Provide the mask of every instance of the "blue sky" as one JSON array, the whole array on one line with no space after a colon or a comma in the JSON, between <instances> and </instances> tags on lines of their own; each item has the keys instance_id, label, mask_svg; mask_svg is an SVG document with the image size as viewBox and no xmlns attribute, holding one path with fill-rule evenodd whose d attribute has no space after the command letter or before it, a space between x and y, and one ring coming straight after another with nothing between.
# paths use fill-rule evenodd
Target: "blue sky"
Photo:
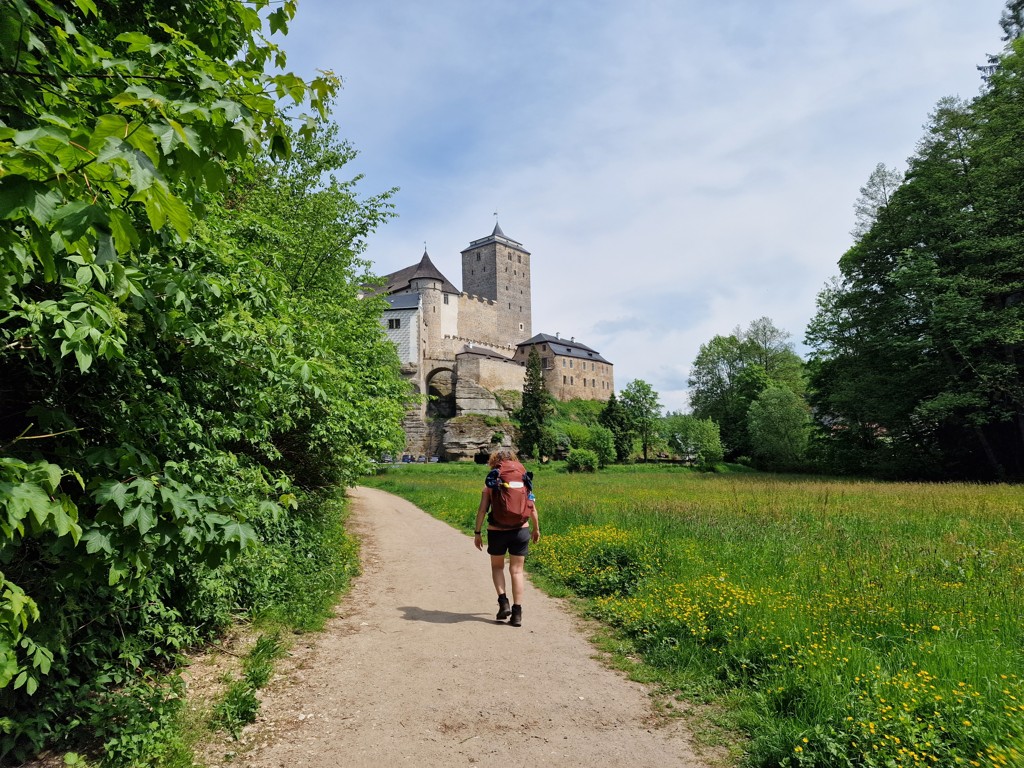
<instances>
[{"instance_id":1,"label":"blue sky","mask_svg":"<svg viewBox=\"0 0 1024 768\"><path fill-rule=\"evenodd\" d=\"M532 252L534 331L574 336L613 361L618 389L637 377L651 383L668 409L685 409L688 371L702 343L766 315L791 334L798 351L819 292L849 244L857 193L878 161L903 169L937 100L946 95L975 96L981 84L975 66L1001 47L998 19L1005 0L720 0L545 1L383 0L362 3L303 0L288 37L289 69L307 75L329 68L345 80L334 117L360 155L347 171L365 175L359 187L366 196L395 186L397 216L370 239L367 255L381 275L418 261L425 241L434 263L458 286L461 282L460 252L471 240L490 234L498 210L502 229Z\"/></svg>"}]
</instances>

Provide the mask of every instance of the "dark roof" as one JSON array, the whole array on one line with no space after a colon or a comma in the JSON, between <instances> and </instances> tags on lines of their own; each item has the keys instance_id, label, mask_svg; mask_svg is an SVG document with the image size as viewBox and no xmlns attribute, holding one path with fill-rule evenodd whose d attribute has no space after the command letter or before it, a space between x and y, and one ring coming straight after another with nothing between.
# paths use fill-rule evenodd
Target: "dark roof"
<instances>
[{"instance_id":1,"label":"dark roof","mask_svg":"<svg viewBox=\"0 0 1024 768\"><path fill-rule=\"evenodd\" d=\"M389 310L412 309L419 308L419 295L415 293L409 293L407 294L398 294L386 296L385 300L389 303Z\"/></svg>"},{"instance_id":2,"label":"dark roof","mask_svg":"<svg viewBox=\"0 0 1024 768\"><path fill-rule=\"evenodd\" d=\"M511 358L500 354L486 347L478 346L466 345L455 355L457 356L469 354L498 360L511 363L516 362Z\"/></svg>"},{"instance_id":3,"label":"dark roof","mask_svg":"<svg viewBox=\"0 0 1024 768\"><path fill-rule=\"evenodd\" d=\"M522 245L522 244L506 236L501 229L497 221L491 235L477 240L471 241L470 245L465 249L463 249L462 253L492 242L498 242L514 248L524 253L529 254Z\"/></svg>"},{"instance_id":4,"label":"dark roof","mask_svg":"<svg viewBox=\"0 0 1024 768\"><path fill-rule=\"evenodd\" d=\"M383 276L386 281L384 292L390 294L410 288L413 279L434 279L442 282L442 291L446 293L459 294L460 292L436 267L432 262L427 252L425 251L419 263Z\"/></svg>"},{"instance_id":5,"label":"dark roof","mask_svg":"<svg viewBox=\"0 0 1024 768\"><path fill-rule=\"evenodd\" d=\"M541 344L547 344L555 355L597 361L612 365L597 352L585 344L569 339L565 339L541 333L536 335L525 341L518 344L517 348L529 347Z\"/></svg>"}]
</instances>

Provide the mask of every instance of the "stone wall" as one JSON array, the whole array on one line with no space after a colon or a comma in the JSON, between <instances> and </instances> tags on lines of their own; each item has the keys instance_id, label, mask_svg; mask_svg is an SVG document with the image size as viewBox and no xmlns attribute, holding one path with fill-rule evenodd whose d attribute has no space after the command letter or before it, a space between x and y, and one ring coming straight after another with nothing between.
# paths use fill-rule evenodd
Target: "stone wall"
<instances>
[{"instance_id":1,"label":"stone wall","mask_svg":"<svg viewBox=\"0 0 1024 768\"><path fill-rule=\"evenodd\" d=\"M464 353L459 355L457 359L458 376L460 380L467 379L472 380L489 391L506 390L522 391L525 377L525 366L512 361L504 362L491 358Z\"/></svg>"},{"instance_id":2,"label":"stone wall","mask_svg":"<svg viewBox=\"0 0 1024 768\"><path fill-rule=\"evenodd\" d=\"M552 368L543 370L545 385L549 393L557 399L563 401L573 399L608 400L614 391L613 367L611 365L565 357L554 357L551 361Z\"/></svg>"},{"instance_id":3,"label":"stone wall","mask_svg":"<svg viewBox=\"0 0 1024 768\"><path fill-rule=\"evenodd\" d=\"M499 346L513 344L514 340L501 337L498 332L498 314L496 302L477 295L463 293L458 298L458 331L452 335L479 343Z\"/></svg>"}]
</instances>

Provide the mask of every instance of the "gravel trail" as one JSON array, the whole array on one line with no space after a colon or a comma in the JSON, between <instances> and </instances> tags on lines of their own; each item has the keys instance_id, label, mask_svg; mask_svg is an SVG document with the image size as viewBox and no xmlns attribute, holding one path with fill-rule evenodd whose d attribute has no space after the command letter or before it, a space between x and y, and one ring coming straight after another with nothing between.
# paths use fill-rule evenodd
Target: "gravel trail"
<instances>
[{"instance_id":1,"label":"gravel trail","mask_svg":"<svg viewBox=\"0 0 1024 768\"><path fill-rule=\"evenodd\" d=\"M229 764L268 768L413 765L423 768L469 765L492 766L705 766L694 754L684 723L655 718L646 689L600 664L574 618L556 601L527 584L522 628L494 622L496 606L486 555L473 548L472 540L400 498L375 489L352 489L350 528L362 541L363 570L325 632L299 639L290 658L264 691L260 717L243 738L248 743Z\"/></svg>"}]
</instances>

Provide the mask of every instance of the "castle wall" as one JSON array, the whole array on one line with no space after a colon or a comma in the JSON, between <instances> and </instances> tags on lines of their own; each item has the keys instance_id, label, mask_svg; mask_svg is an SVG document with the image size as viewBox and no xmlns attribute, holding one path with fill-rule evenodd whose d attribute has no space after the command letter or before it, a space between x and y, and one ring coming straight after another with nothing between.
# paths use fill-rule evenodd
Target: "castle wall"
<instances>
[{"instance_id":1,"label":"castle wall","mask_svg":"<svg viewBox=\"0 0 1024 768\"><path fill-rule=\"evenodd\" d=\"M506 390L522 391L525 377L525 367L519 363L511 362L504 362L490 358L476 356L465 354L458 357L458 380L471 379L489 391Z\"/></svg>"},{"instance_id":2,"label":"castle wall","mask_svg":"<svg viewBox=\"0 0 1024 768\"><path fill-rule=\"evenodd\" d=\"M489 345L506 346L514 344L513 339L506 337L502 337L498 330L498 309L495 302L479 296L463 293L458 298L458 325L457 332L451 335L471 341Z\"/></svg>"},{"instance_id":3,"label":"castle wall","mask_svg":"<svg viewBox=\"0 0 1024 768\"><path fill-rule=\"evenodd\" d=\"M612 366L600 363L565 357L557 357L552 361L553 367L543 371L546 389L557 399L563 401L573 399L608 400L614 391L614 383Z\"/></svg>"},{"instance_id":4,"label":"castle wall","mask_svg":"<svg viewBox=\"0 0 1024 768\"><path fill-rule=\"evenodd\" d=\"M614 373L612 364L564 355L555 355L547 345L540 345L537 349L541 362L543 377L547 391L557 399L563 401L573 399L608 400L614 391ZM517 351L514 359L525 366L528 362L530 348L520 347Z\"/></svg>"}]
</instances>

